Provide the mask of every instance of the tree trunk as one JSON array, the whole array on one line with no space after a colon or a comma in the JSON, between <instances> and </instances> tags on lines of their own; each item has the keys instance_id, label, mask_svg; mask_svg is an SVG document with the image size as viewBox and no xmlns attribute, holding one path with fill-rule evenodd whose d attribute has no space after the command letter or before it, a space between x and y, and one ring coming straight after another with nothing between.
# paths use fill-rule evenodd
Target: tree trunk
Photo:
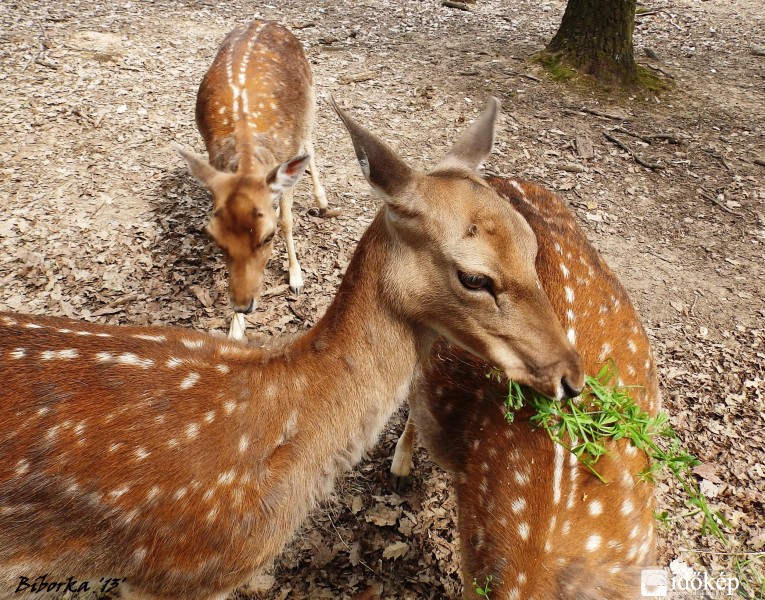
<instances>
[{"instance_id":1,"label":"tree trunk","mask_svg":"<svg viewBox=\"0 0 765 600\"><path fill-rule=\"evenodd\" d=\"M547 51L556 55L564 62L579 70L592 75L603 83L630 86L636 85L638 81L638 74L633 52L633 34L636 4L636 0L569 0L560 26L558 31L547 47Z\"/></svg>"}]
</instances>

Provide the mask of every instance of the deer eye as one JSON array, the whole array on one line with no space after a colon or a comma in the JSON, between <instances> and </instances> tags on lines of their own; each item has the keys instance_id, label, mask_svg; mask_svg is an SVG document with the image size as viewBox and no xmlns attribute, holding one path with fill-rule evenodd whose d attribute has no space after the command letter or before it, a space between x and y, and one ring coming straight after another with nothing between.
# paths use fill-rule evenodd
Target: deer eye
<instances>
[{"instance_id":1,"label":"deer eye","mask_svg":"<svg viewBox=\"0 0 765 600\"><path fill-rule=\"evenodd\" d=\"M483 290L491 293L492 285L492 280L487 276L479 274L467 273L458 270L458 277L462 285L467 289L475 291Z\"/></svg>"},{"instance_id":2,"label":"deer eye","mask_svg":"<svg viewBox=\"0 0 765 600\"><path fill-rule=\"evenodd\" d=\"M273 240L274 236L274 232L271 233L263 239L261 245L265 245L269 243Z\"/></svg>"}]
</instances>

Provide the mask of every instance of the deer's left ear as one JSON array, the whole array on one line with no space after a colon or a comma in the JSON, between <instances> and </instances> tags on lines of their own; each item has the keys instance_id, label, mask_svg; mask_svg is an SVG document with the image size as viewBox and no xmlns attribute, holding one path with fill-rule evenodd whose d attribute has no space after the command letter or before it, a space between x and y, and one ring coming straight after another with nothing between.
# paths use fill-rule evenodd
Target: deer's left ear
<instances>
[{"instance_id":1,"label":"deer's left ear","mask_svg":"<svg viewBox=\"0 0 765 600\"><path fill-rule=\"evenodd\" d=\"M478 169L491 152L494 143L496 122L500 107L500 102L496 97L491 97L481 115L460 137L445 157L439 162L433 171L441 171L453 169L468 169L472 171Z\"/></svg>"},{"instance_id":2,"label":"deer's left ear","mask_svg":"<svg viewBox=\"0 0 765 600\"><path fill-rule=\"evenodd\" d=\"M266 181L270 188L273 195L277 195L294 186L299 180L308 166L311 156L310 154L296 156L274 168L267 176Z\"/></svg>"},{"instance_id":3,"label":"deer's left ear","mask_svg":"<svg viewBox=\"0 0 765 600\"><path fill-rule=\"evenodd\" d=\"M388 205L396 204L396 196L409 185L413 177L413 172L399 156L389 147L370 132L356 122L336 104L334 98L330 98L331 105L342 121L349 133L363 174L373 188L382 193Z\"/></svg>"}]
</instances>

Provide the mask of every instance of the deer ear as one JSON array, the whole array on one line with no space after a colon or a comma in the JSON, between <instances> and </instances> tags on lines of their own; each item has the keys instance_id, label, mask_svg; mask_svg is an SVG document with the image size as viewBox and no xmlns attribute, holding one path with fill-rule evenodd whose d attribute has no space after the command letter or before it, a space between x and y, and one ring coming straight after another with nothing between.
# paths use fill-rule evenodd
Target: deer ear
<instances>
[{"instance_id":1,"label":"deer ear","mask_svg":"<svg viewBox=\"0 0 765 600\"><path fill-rule=\"evenodd\" d=\"M272 169L267 176L266 181L270 188L274 196L275 196L292 187L297 183L305 171L311 158L310 154L296 156Z\"/></svg>"},{"instance_id":2,"label":"deer ear","mask_svg":"<svg viewBox=\"0 0 765 600\"><path fill-rule=\"evenodd\" d=\"M413 172L393 150L367 130L352 119L338 106L333 97L330 97L330 103L342 121L350 135L362 172L372 187L383 194L389 202L410 183L413 177Z\"/></svg>"},{"instance_id":3,"label":"deer ear","mask_svg":"<svg viewBox=\"0 0 765 600\"><path fill-rule=\"evenodd\" d=\"M208 161L201 156L193 152L186 150L178 145L174 145L175 151L183 158L187 165L190 174L211 191L214 184L214 180L222 173L210 165Z\"/></svg>"},{"instance_id":4,"label":"deer ear","mask_svg":"<svg viewBox=\"0 0 765 600\"><path fill-rule=\"evenodd\" d=\"M495 134L495 126L500 107L500 102L496 97L491 97L481 115L460 137L446 156L439 162L434 171L440 171L458 168L476 170L490 154L493 146Z\"/></svg>"}]
</instances>

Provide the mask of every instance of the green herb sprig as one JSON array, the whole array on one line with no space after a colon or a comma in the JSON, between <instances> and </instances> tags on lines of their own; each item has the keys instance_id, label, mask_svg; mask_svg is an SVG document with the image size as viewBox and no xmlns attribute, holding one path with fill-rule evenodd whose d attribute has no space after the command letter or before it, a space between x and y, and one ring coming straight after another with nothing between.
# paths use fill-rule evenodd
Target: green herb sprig
<instances>
[{"instance_id":1,"label":"green herb sprig","mask_svg":"<svg viewBox=\"0 0 765 600\"><path fill-rule=\"evenodd\" d=\"M727 539L721 528L730 525L719 511L711 510L694 477L692 469L701 462L682 447L678 435L669 424L669 416L664 412L654 417L640 408L630 396L631 387L612 384L619 379L614 363L606 363L596 377L586 376L585 391L576 399L557 401L510 381L506 404L506 419L512 423L516 411L526 405L536 413L530 419L533 426L543 428L552 440L570 451L599 479L605 483L604 477L594 468L599 458L607 453L605 441L626 438L638 449L643 451L649 457L649 465L638 474L643 481L654 482L657 472L667 469L681 485L688 497L687 502L692 509L690 515L703 514L701 533L711 533L727 545ZM493 370L488 377L501 379L501 375Z\"/></svg>"}]
</instances>

